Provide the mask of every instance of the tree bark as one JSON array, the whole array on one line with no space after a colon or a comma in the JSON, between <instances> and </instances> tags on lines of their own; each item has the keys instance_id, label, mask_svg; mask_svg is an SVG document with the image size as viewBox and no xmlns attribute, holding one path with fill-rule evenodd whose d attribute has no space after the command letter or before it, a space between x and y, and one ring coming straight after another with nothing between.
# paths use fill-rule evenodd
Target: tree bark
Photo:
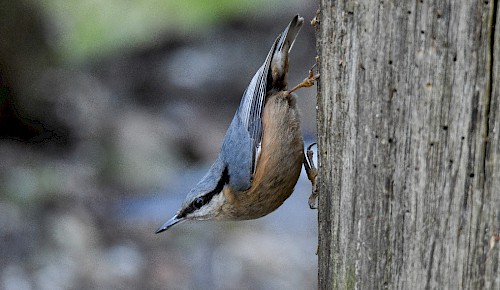
<instances>
[{"instance_id":1,"label":"tree bark","mask_svg":"<svg viewBox=\"0 0 500 290\"><path fill-rule=\"evenodd\" d=\"M321 80L319 84L318 105L319 277L319 289L424 289L500 289L500 30L495 24L500 25L499 1L442 0L356 1L331 1L321 0L318 31L318 44Z\"/></svg>"}]
</instances>

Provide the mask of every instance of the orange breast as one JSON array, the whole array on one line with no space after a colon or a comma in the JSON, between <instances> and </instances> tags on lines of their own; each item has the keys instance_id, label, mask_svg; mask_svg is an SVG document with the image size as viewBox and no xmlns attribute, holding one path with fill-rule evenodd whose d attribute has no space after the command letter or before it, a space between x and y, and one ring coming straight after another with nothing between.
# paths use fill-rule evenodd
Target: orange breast
<instances>
[{"instance_id":1,"label":"orange breast","mask_svg":"<svg viewBox=\"0 0 500 290\"><path fill-rule=\"evenodd\" d=\"M278 208L291 194L299 177L304 158L303 140L300 128L300 117L293 94L282 91L275 94L267 99L263 114L263 132L261 150L252 184L249 190L242 192L233 192L230 188L226 187L223 192L228 202L222 209L223 215L227 218L238 220L253 219L266 215Z\"/></svg>"}]
</instances>

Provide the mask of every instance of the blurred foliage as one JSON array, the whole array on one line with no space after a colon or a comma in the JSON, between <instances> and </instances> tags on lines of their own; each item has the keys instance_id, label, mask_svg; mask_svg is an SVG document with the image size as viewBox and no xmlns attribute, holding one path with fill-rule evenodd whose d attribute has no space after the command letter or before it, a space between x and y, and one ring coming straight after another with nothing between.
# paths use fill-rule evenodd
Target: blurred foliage
<instances>
[{"instance_id":1,"label":"blurred foliage","mask_svg":"<svg viewBox=\"0 0 500 290\"><path fill-rule=\"evenodd\" d=\"M68 0L43 0L36 2L52 22L52 44L64 61L73 62L80 62L89 57L106 55L126 46L132 47L149 43L159 38L165 33L182 33L195 34L201 31L194 31L195 27L214 24L228 19L246 14L258 14L262 11L271 11L277 5L284 5L285 1L274 1L256 0L252 1L238 0L220 0L216 1L204 0L187 0L183 1L173 0L90 0L83 1Z\"/></svg>"}]
</instances>

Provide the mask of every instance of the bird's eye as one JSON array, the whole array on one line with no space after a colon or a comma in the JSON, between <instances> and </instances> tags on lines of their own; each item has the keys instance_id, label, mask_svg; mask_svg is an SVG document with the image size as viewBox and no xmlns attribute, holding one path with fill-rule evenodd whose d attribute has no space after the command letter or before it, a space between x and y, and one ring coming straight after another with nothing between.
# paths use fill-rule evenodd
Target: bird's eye
<instances>
[{"instance_id":1,"label":"bird's eye","mask_svg":"<svg viewBox=\"0 0 500 290\"><path fill-rule=\"evenodd\" d=\"M203 198L199 197L197 197L193 202L192 204L194 208L198 209L202 207L204 203L204 202Z\"/></svg>"}]
</instances>

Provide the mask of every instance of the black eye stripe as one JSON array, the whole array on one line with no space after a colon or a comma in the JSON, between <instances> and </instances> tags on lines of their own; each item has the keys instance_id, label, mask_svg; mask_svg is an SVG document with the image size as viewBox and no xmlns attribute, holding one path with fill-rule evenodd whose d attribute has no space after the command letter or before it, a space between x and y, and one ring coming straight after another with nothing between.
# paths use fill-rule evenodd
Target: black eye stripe
<instances>
[{"instance_id":1,"label":"black eye stripe","mask_svg":"<svg viewBox=\"0 0 500 290\"><path fill-rule=\"evenodd\" d=\"M186 209L179 213L178 218L182 218L200 208L204 205L210 202L210 201L214 196L222 191L224 187L229 181L229 176L228 172L227 167L225 167L222 173L222 175L217 184L215 188L211 191L202 196L200 196L194 199L191 203Z\"/></svg>"}]
</instances>

